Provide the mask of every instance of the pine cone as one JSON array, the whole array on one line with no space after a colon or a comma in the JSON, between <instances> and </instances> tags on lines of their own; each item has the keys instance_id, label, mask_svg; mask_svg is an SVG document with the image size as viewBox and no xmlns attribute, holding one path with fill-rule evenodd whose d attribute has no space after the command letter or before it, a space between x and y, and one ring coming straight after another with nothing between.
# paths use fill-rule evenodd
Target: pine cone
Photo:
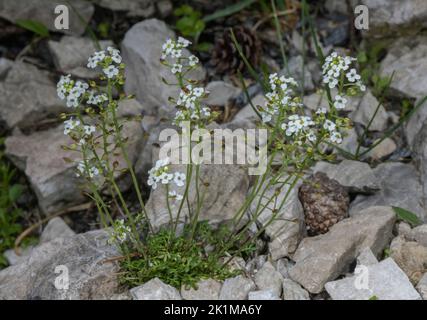
<instances>
[{"instance_id":1,"label":"pine cone","mask_svg":"<svg viewBox=\"0 0 427 320\"><path fill-rule=\"evenodd\" d=\"M245 64L232 40L230 29L226 29L220 38L217 38L212 55L211 62L216 67L216 71L220 74L234 74L238 71L243 71ZM256 34L246 27L240 26L232 28L237 41L241 48L244 55L253 67L257 67L259 64L261 52L261 44Z\"/></svg>"},{"instance_id":2,"label":"pine cone","mask_svg":"<svg viewBox=\"0 0 427 320\"><path fill-rule=\"evenodd\" d=\"M309 178L307 182L303 183L299 190L299 198L303 206L308 235L313 236L326 233L335 224L348 216L348 211L350 199L347 190L335 180L331 179L323 172L318 172Z\"/></svg>"}]
</instances>

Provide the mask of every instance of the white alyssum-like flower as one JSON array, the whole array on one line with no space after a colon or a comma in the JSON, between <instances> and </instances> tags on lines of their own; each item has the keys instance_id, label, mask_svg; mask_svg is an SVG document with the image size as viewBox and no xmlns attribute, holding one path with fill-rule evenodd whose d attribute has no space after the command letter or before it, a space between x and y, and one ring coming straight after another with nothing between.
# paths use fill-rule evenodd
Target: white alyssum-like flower
<instances>
[{"instance_id":1,"label":"white alyssum-like flower","mask_svg":"<svg viewBox=\"0 0 427 320\"><path fill-rule=\"evenodd\" d=\"M347 99L341 96L341 95L337 95L335 96L334 107L337 109L344 109L346 107Z\"/></svg>"},{"instance_id":2,"label":"white alyssum-like flower","mask_svg":"<svg viewBox=\"0 0 427 320\"><path fill-rule=\"evenodd\" d=\"M183 196L179 194L174 190L173 191L169 191L168 196L169 194L169 197L177 201L181 201L183 198Z\"/></svg>"},{"instance_id":3,"label":"white alyssum-like flower","mask_svg":"<svg viewBox=\"0 0 427 320\"><path fill-rule=\"evenodd\" d=\"M286 135L289 136L300 133L300 132L304 131L311 126L315 124L310 117L297 115L296 114L288 117L288 121L287 123L283 123L281 127L285 132Z\"/></svg>"},{"instance_id":4,"label":"white alyssum-like flower","mask_svg":"<svg viewBox=\"0 0 427 320\"><path fill-rule=\"evenodd\" d=\"M170 172L169 163L169 158L164 158L166 159L161 159L157 161L154 167L148 171L149 176L147 182L147 184L155 190L159 183L166 185L173 181L174 181L177 186L182 186L180 181L175 178L182 173L177 172L173 173ZM184 179L185 181L185 174Z\"/></svg>"},{"instance_id":5,"label":"white alyssum-like flower","mask_svg":"<svg viewBox=\"0 0 427 320\"><path fill-rule=\"evenodd\" d=\"M72 85L71 75L65 75L67 76L62 76L57 84L57 93L58 97L62 100L64 100L66 96L71 88L70 88Z\"/></svg>"},{"instance_id":6,"label":"white alyssum-like flower","mask_svg":"<svg viewBox=\"0 0 427 320\"><path fill-rule=\"evenodd\" d=\"M100 173L98 168L94 166L90 166L92 167L86 169L86 165L84 161L79 161L77 165L77 171L76 176L78 177L83 176L87 176L87 174L89 178L94 178L94 177L99 175L99 173Z\"/></svg>"},{"instance_id":7,"label":"white alyssum-like flower","mask_svg":"<svg viewBox=\"0 0 427 320\"><path fill-rule=\"evenodd\" d=\"M324 107L320 107L322 108L318 108L316 111L317 116L318 115L325 114L327 113L327 109Z\"/></svg>"},{"instance_id":8,"label":"white alyssum-like flower","mask_svg":"<svg viewBox=\"0 0 427 320\"><path fill-rule=\"evenodd\" d=\"M74 129L80 125L80 121L77 119L70 118L69 120L64 121L64 134L67 135Z\"/></svg>"},{"instance_id":9,"label":"white alyssum-like flower","mask_svg":"<svg viewBox=\"0 0 427 320\"><path fill-rule=\"evenodd\" d=\"M331 132L335 131L336 127L336 124L330 120L326 119L323 125L323 128L329 131L330 132Z\"/></svg>"},{"instance_id":10,"label":"white alyssum-like flower","mask_svg":"<svg viewBox=\"0 0 427 320\"><path fill-rule=\"evenodd\" d=\"M87 103L90 104L95 105L99 105L105 102L106 101L108 101L108 96L104 93L96 95L94 91L90 91L88 96Z\"/></svg>"},{"instance_id":11,"label":"white alyssum-like flower","mask_svg":"<svg viewBox=\"0 0 427 320\"><path fill-rule=\"evenodd\" d=\"M113 65L109 65L109 66L103 69L104 74L108 77L106 78L112 79L116 77L119 73L119 69Z\"/></svg>"},{"instance_id":12,"label":"white alyssum-like flower","mask_svg":"<svg viewBox=\"0 0 427 320\"><path fill-rule=\"evenodd\" d=\"M331 132L330 138L329 140L333 143L339 144L342 143L342 137L340 133L336 131L332 131L334 132Z\"/></svg>"},{"instance_id":13,"label":"white alyssum-like flower","mask_svg":"<svg viewBox=\"0 0 427 320\"><path fill-rule=\"evenodd\" d=\"M97 51L99 52L95 52L88 60L88 62L87 67L93 69L97 67L106 57L105 51Z\"/></svg>"},{"instance_id":14,"label":"white alyssum-like flower","mask_svg":"<svg viewBox=\"0 0 427 320\"><path fill-rule=\"evenodd\" d=\"M189 58L188 62L189 66L193 67L197 65L199 62L198 56L197 58L195 55L191 55Z\"/></svg>"},{"instance_id":15,"label":"white alyssum-like flower","mask_svg":"<svg viewBox=\"0 0 427 320\"><path fill-rule=\"evenodd\" d=\"M89 125L84 125L84 127L83 127L85 135L89 136L90 135L96 131L96 130L95 126Z\"/></svg>"},{"instance_id":16,"label":"white alyssum-like flower","mask_svg":"<svg viewBox=\"0 0 427 320\"><path fill-rule=\"evenodd\" d=\"M176 63L172 66L171 71L174 74L181 73L182 71L183 66L180 64Z\"/></svg>"},{"instance_id":17,"label":"white alyssum-like flower","mask_svg":"<svg viewBox=\"0 0 427 320\"><path fill-rule=\"evenodd\" d=\"M184 186L186 177L185 174L179 172L175 172L174 177L174 181L177 186L180 187Z\"/></svg>"}]
</instances>

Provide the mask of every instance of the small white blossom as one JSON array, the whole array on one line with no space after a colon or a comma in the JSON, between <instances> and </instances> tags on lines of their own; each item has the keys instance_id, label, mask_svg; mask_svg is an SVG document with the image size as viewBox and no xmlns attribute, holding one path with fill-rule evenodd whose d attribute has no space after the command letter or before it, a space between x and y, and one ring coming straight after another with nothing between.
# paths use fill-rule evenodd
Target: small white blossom
<instances>
[{"instance_id":1,"label":"small white blossom","mask_svg":"<svg viewBox=\"0 0 427 320\"><path fill-rule=\"evenodd\" d=\"M344 109L346 107L347 99L339 95L337 95L335 96L334 107L337 109Z\"/></svg>"},{"instance_id":2,"label":"small white blossom","mask_svg":"<svg viewBox=\"0 0 427 320\"><path fill-rule=\"evenodd\" d=\"M179 187L180 187L184 186L186 177L185 174L179 172L175 172L174 179L175 184Z\"/></svg>"},{"instance_id":3,"label":"small white blossom","mask_svg":"<svg viewBox=\"0 0 427 320\"><path fill-rule=\"evenodd\" d=\"M325 120L325 123L323 124L323 128L329 131L329 132L333 132L336 128L336 124L333 122L329 120Z\"/></svg>"},{"instance_id":4,"label":"small white blossom","mask_svg":"<svg viewBox=\"0 0 427 320\"><path fill-rule=\"evenodd\" d=\"M87 125L84 126L84 131L85 135L89 136L90 135L96 131L96 130L95 126Z\"/></svg>"},{"instance_id":5,"label":"small white blossom","mask_svg":"<svg viewBox=\"0 0 427 320\"><path fill-rule=\"evenodd\" d=\"M197 65L199 62L198 56L197 58L195 55L191 55L189 58L189 66L193 67Z\"/></svg>"},{"instance_id":6,"label":"small white blossom","mask_svg":"<svg viewBox=\"0 0 427 320\"><path fill-rule=\"evenodd\" d=\"M74 129L80 125L80 121L72 118L71 118L68 120L64 121L64 134L67 135Z\"/></svg>"},{"instance_id":7,"label":"small white blossom","mask_svg":"<svg viewBox=\"0 0 427 320\"><path fill-rule=\"evenodd\" d=\"M116 67L112 65L109 66L103 69L104 74L110 79L114 78L115 77L119 74L119 69Z\"/></svg>"},{"instance_id":8,"label":"small white blossom","mask_svg":"<svg viewBox=\"0 0 427 320\"><path fill-rule=\"evenodd\" d=\"M182 71L182 67L184 67L180 64L176 63L172 66L171 71L174 74L183 72Z\"/></svg>"},{"instance_id":9,"label":"small white blossom","mask_svg":"<svg viewBox=\"0 0 427 320\"><path fill-rule=\"evenodd\" d=\"M339 144L342 143L342 137L340 133L335 131L331 133L330 138L329 140L333 143Z\"/></svg>"},{"instance_id":10,"label":"small white blossom","mask_svg":"<svg viewBox=\"0 0 427 320\"><path fill-rule=\"evenodd\" d=\"M174 190L169 192L169 197L177 201L181 201L183 198L183 196L179 194Z\"/></svg>"},{"instance_id":11,"label":"small white blossom","mask_svg":"<svg viewBox=\"0 0 427 320\"><path fill-rule=\"evenodd\" d=\"M179 45L185 48L189 46L191 43L190 41L182 37L179 37L177 42L178 44Z\"/></svg>"},{"instance_id":12,"label":"small white blossom","mask_svg":"<svg viewBox=\"0 0 427 320\"><path fill-rule=\"evenodd\" d=\"M346 75L347 78L349 82L356 82L361 79L361 76L357 74L357 73L356 69L352 68Z\"/></svg>"}]
</instances>

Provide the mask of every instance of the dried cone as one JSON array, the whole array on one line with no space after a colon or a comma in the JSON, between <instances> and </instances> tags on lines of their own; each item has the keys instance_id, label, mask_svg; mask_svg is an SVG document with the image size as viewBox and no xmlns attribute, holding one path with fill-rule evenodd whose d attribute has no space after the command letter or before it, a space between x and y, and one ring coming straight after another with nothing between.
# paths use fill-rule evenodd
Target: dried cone
<instances>
[{"instance_id":1,"label":"dried cone","mask_svg":"<svg viewBox=\"0 0 427 320\"><path fill-rule=\"evenodd\" d=\"M238 71L243 71L245 64L232 40L231 31L227 29L220 38L216 39L215 46L212 55L212 64L216 66L216 71L220 74L234 74ZM259 65L261 52L261 44L256 34L246 27L240 26L232 28L237 41L241 48L244 55L251 65L255 67Z\"/></svg>"},{"instance_id":2,"label":"dried cone","mask_svg":"<svg viewBox=\"0 0 427 320\"><path fill-rule=\"evenodd\" d=\"M299 190L299 198L303 206L307 231L310 236L313 236L326 233L332 226L343 219L348 216L348 212L350 199L346 188L344 187L335 180L328 178L326 174L322 172L318 172L309 178L307 182L303 183Z\"/></svg>"}]
</instances>

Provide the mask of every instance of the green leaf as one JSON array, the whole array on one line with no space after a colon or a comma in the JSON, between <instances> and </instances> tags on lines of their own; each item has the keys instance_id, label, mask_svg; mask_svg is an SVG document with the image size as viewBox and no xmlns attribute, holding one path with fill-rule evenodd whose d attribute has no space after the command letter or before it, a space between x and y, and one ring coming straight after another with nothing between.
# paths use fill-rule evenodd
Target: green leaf
<instances>
[{"instance_id":1,"label":"green leaf","mask_svg":"<svg viewBox=\"0 0 427 320\"><path fill-rule=\"evenodd\" d=\"M413 226L416 226L421 224L421 222L420 220L414 213L402 208L392 206L394 207L392 207L396 214L398 218L399 219L403 221L407 222Z\"/></svg>"},{"instance_id":2,"label":"green leaf","mask_svg":"<svg viewBox=\"0 0 427 320\"><path fill-rule=\"evenodd\" d=\"M16 23L19 27L26 29L33 32L33 33L37 34L42 37L49 37L49 31L47 27L42 23L34 20L17 20Z\"/></svg>"},{"instance_id":3,"label":"green leaf","mask_svg":"<svg viewBox=\"0 0 427 320\"><path fill-rule=\"evenodd\" d=\"M9 197L11 202L15 202L20 196L22 194L23 186L18 184L14 184L16 185L11 186L9 190Z\"/></svg>"},{"instance_id":4,"label":"green leaf","mask_svg":"<svg viewBox=\"0 0 427 320\"><path fill-rule=\"evenodd\" d=\"M202 42L198 44L197 44L195 48L197 51L202 52L208 52L212 49L213 45L211 43L207 42Z\"/></svg>"}]
</instances>

